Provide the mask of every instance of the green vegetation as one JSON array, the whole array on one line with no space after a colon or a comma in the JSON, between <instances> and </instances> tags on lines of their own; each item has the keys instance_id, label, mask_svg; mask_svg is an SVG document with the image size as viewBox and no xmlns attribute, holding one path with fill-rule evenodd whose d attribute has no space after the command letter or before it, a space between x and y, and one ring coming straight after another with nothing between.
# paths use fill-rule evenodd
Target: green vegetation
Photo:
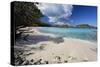
<instances>
[{"instance_id":1,"label":"green vegetation","mask_svg":"<svg viewBox=\"0 0 100 67\"><path fill-rule=\"evenodd\" d=\"M65 24L67 25L55 25L55 27L68 28L97 28L97 27L89 25L90 24L83 24L75 25L71 25Z\"/></svg>"},{"instance_id":2,"label":"green vegetation","mask_svg":"<svg viewBox=\"0 0 100 67\"><path fill-rule=\"evenodd\" d=\"M16 28L20 26L51 26L49 24L41 22L39 19L39 18L43 16L39 9L37 8L36 4L38 4L38 3L24 2L14 2L14 14L15 20L14 18Z\"/></svg>"},{"instance_id":3,"label":"green vegetation","mask_svg":"<svg viewBox=\"0 0 100 67\"><path fill-rule=\"evenodd\" d=\"M77 25L76 27L83 28L92 27L90 25L86 24L79 24L81 25Z\"/></svg>"},{"instance_id":4,"label":"green vegetation","mask_svg":"<svg viewBox=\"0 0 100 67\"><path fill-rule=\"evenodd\" d=\"M75 26L78 28L96 28L96 27L86 24L80 24Z\"/></svg>"},{"instance_id":5,"label":"green vegetation","mask_svg":"<svg viewBox=\"0 0 100 67\"><path fill-rule=\"evenodd\" d=\"M65 28L69 28L70 26L66 24L67 25L53 25L53 27L58 27Z\"/></svg>"},{"instance_id":6,"label":"green vegetation","mask_svg":"<svg viewBox=\"0 0 100 67\"><path fill-rule=\"evenodd\" d=\"M15 34L15 37L16 39L21 37L21 34L24 32L21 32L17 33L18 30L19 32L19 29L24 27L31 26L35 27L38 26L49 26L51 25L43 22L42 22L38 19L41 19L39 18L43 16L41 12L37 7L37 6L35 5L39 3L24 2L17 2L19 1L15 2L17 1L11 3L13 3L13 9L11 9L15 11L13 12L14 14L13 13L14 17L15 28L14 28L16 32Z\"/></svg>"},{"instance_id":7,"label":"green vegetation","mask_svg":"<svg viewBox=\"0 0 100 67\"><path fill-rule=\"evenodd\" d=\"M65 28L69 28L70 26L66 24L66 25L59 26Z\"/></svg>"}]
</instances>

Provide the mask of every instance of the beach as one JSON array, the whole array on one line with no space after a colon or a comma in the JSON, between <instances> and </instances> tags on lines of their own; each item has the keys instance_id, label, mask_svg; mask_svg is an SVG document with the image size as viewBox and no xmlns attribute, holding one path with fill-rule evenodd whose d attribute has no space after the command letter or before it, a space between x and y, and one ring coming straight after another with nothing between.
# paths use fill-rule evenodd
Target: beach
<instances>
[{"instance_id":1,"label":"beach","mask_svg":"<svg viewBox=\"0 0 100 67\"><path fill-rule=\"evenodd\" d=\"M27 34L27 37L17 40L14 46L15 54L15 58L17 61L16 60L16 65L26 65L37 64L35 65L42 64L46 64L61 63L68 63L77 62L81 62L96 61L97 59L97 43L91 42L86 40L76 39L75 38L57 37L55 35L51 34L43 33L39 31L35 28L27 27L28 28L24 28L20 30L26 29L25 30L29 29L28 30L26 33L23 33L23 36L26 36ZM20 59L18 58L19 56L20 58Z\"/></svg>"}]
</instances>

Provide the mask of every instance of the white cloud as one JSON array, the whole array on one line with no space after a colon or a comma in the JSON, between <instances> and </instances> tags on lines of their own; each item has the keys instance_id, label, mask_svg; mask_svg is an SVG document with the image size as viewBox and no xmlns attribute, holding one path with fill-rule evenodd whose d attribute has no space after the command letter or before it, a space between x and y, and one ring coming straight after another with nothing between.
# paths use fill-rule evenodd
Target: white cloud
<instances>
[{"instance_id":1,"label":"white cloud","mask_svg":"<svg viewBox=\"0 0 100 67\"><path fill-rule=\"evenodd\" d=\"M60 22L56 22L55 25L64 25L66 23Z\"/></svg>"},{"instance_id":2,"label":"white cloud","mask_svg":"<svg viewBox=\"0 0 100 67\"><path fill-rule=\"evenodd\" d=\"M44 3L40 3L36 5L38 8L39 10L40 8L40 10L43 14L44 15L48 17L49 18L49 22L56 22L54 23L59 22L63 22L61 23L66 22L67 22L69 17L73 14L72 13L73 6L71 5L57 4Z\"/></svg>"}]
</instances>

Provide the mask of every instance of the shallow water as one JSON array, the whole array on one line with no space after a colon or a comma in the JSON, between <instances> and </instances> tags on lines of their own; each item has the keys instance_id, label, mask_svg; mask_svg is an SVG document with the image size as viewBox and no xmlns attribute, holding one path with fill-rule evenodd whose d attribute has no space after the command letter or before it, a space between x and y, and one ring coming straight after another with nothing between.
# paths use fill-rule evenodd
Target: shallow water
<instances>
[{"instance_id":1,"label":"shallow water","mask_svg":"<svg viewBox=\"0 0 100 67\"><path fill-rule=\"evenodd\" d=\"M93 42L97 42L97 29L91 28L64 28L50 27L37 27L37 28L40 32L47 33L55 34L55 36L61 37L74 38L85 40L92 41Z\"/></svg>"}]
</instances>

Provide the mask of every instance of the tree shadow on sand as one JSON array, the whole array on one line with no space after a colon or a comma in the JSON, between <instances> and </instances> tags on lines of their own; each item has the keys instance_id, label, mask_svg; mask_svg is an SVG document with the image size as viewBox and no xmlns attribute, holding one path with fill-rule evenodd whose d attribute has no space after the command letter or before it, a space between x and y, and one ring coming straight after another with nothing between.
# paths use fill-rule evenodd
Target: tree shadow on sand
<instances>
[{"instance_id":1,"label":"tree shadow on sand","mask_svg":"<svg viewBox=\"0 0 100 67\"><path fill-rule=\"evenodd\" d=\"M17 40L15 41L18 42L20 44L31 45L32 44L36 44L40 42L47 41L53 41L55 43L59 43L64 42L64 39L61 37L53 37L41 35L28 35L24 36L24 37Z\"/></svg>"}]
</instances>

